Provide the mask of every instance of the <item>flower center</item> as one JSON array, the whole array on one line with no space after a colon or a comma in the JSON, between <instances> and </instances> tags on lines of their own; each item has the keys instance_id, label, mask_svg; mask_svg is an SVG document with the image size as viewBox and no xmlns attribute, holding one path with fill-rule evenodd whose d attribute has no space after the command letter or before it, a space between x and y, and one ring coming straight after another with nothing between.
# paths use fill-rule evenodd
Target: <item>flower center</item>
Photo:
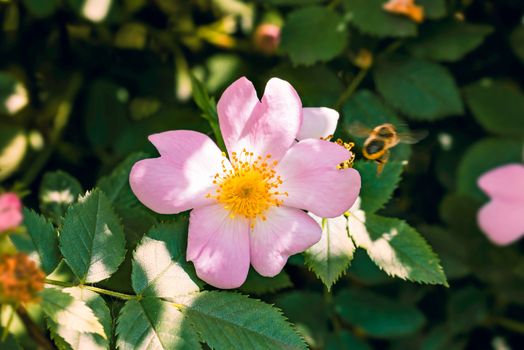
<instances>
[{"instance_id":1,"label":"flower center","mask_svg":"<svg viewBox=\"0 0 524 350\"><path fill-rule=\"evenodd\" d=\"M275 172L274 167L279 163L276 161L270 161L271 155L254 157L253 152L248 152L244 149L239 156L236 152L232 152L232 169L227 169L224 164L222 174L216 174L213 183L219 185L214 195L208 193L207 198L214 198L226 208L230 213L230 217L233 218L238 215L250 219L253 226L253 221L258 217L265 221L264 213L271 206L280 206L284 201L278 197L287 196L287 192L282 192L276 191L282 182L281 178Z\"/></svg>"}]
</instances>

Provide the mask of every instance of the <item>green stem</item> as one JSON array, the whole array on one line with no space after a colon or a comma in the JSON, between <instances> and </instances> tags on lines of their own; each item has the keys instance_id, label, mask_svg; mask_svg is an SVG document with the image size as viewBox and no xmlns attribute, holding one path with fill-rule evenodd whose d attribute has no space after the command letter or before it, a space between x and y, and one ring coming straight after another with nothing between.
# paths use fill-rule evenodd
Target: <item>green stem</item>
<instances>
[{"instance_id":1,"label":"green stem","mask_svg":"<svg viewBox=\"0 0 524 350\"><path fill-rule=\"evenodd\" d=\"M337 333L342 330L342 326L334 310L334 304L332 295L330 291L329 292L326 286L324 289L324 301L326 305L326 307L328 311L328 315L333 325L333 327L336 333Z\"/></svg>"},{"instance_id":2,"label":"green stem","mask_svg":"<svg viewBox=\"0 0 524 350\"><path fill-rule=\"evenodd\" d=\"M10 315L6 325L3 330L2 336L1 339L2 342L5 342L9 333L9 330L14 319L14 314L15 316L17 306L12 306L11 314Z\"/></svg>"},{"instance_id":3,"label":"green stem","mask_svg":"<svg viewBox=\"0 0 524 350\"><path fill-rule=\"evenodd\" d=\"M353 79L350 84L346 89L341 95L338 100L335 106L335 109L340 110L340 109L343 105L352 95L356 90L360 84L364 79L367 75L368 69L361 69L358 73Z\"/></svg>"},{"instance_id":4,"label":"green stem","mask_svg":"<svg viewBox=\"0 0 524 350\"><path fill-rule=\"evenodd\" d=\"M93 286L87 285L79 285L67 282L59 281L49 279L45 279L45 283L63 287L76 287L83 288L102 294L114 297L119 299L126 300L130 300L138 298L136 295L127 294L113 291Z\"/></svg>"},{"instance_id":5,"label":"green stem","mask_svg":"<svg viewBox=\"0 0 524 350\"><path fill-rule=\"evenodd\" d=\"M502 317L495 317L492 321L492 322L501 326L509 330L522 334L524 334L524 323L510 319Z\"/></svg>"}]
</instances>

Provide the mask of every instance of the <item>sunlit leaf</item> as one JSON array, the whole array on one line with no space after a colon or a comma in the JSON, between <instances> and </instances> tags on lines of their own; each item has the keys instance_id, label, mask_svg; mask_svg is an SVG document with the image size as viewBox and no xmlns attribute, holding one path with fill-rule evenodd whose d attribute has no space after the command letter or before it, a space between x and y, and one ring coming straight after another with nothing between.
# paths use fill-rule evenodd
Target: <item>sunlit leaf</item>
<instances>
[{"instance_id":1,"label":"sunlit leaf","mask_svg":"<svg viewBox=\"0 0 524 350\"><path fill-rule=\"evenodd\" d=\"M0 124L0 181L4 180L17 170L24 158L27 148L27 139L23 130L17 127Z\"/></svg>"},{"instance_id":2,"label":"sunlit leaf","mask_svg":"<svg viewBox=\"0 0 524 350\"><path fill-rule=\"evenodd\" d=\"M155 296L164 298L175 297L178 295L199 291L199 286L192 265L186 262L185 255L187 231L187 223L180 221L169 224L163 224L152 229L142 241L135 251L133 255L132 286L136 293L147 296Z\"/></svg>"},{"instance_id":3,"label":"sunlit leaf","mask_svg":"<svg viewBox=\"0 0 524 350\"><path fill-rule=\"evenodd\" d=\"M322 235L321 240L304 252L306 266L314 272L322 281L329 291L331 287L345 272L352 260L355 247L347 232L347 217L341 216L335 218L323 219L310 214L322 227Z\"/></svg>"},{"instance_id":4,"label":"sunlit leaf","mask_svg":"<svg viewBox=\"0 0 524 350\"><path fill-rule=\"evenodd\" d=\"M106 338L99 334L82 332L72 329L66 325L57 323L51 319L48 320L48 325L51 331L63 341L62 347L66 349L79 349L100 350L109 349L109 336L111 334L112 326L110 311L102 297L98 294L84 288L75 287L62 290L70 295L75 299L85 303L93 312L102 325L105 333L108 337Z\"/></svg>"},{"instance_id":5,"label":"sunlit leaf","mask_svg":"<svg viewBox=\"0 0 524 350\"><path fill-rule=\"evenodd\" d=\"M373 262L389 275L420 283L448 285L438 257L419 233L405 222L398 219L381 217L373 214L367 215L361 210L351 210L348 220L349 233L358 247L364 248Z\"/></svg>"},{"instance_id":6,"label":"sunlit leaf","mask_svg":"<svg viewBox=\"0 0 524 350\"><path fill-rule=\"evenodd\" d=\"M152 297L147 297L140 300L128 300L120 312L116 329L118 350L170 350L174 349L183 350L196 350L201 349L198 339L190 324L181 312L176 308L174 304Z\"/></svg>"},{"instance_id":7,"label":"sunlit leaf","mask_svg":"<svg viewBox=\"0 0 524 350\"><path fill-rule=\"evenodd\" d=\"M107 339L104 328L91 308L87 306L85 302L75 297L67 292L52 288L46 288L39 294L42 300L40 304L44 313L54 322L65 329L73 332L88 333L99 334L102 338Z\"/></svg>"}]
</instances>

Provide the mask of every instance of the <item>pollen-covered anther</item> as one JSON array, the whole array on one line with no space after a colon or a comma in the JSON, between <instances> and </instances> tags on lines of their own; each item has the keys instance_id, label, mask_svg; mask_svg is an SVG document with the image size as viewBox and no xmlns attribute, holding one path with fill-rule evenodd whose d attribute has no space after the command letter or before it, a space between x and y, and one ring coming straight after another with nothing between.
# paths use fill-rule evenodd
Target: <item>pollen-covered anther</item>
<instances>
[{"instance_id":1,"label":"pollen-covered anther","mask_svg":"<svg viewBox=\"0 0 524 350\"><path fill-rule=\"evenodd\" d=\"M278 161L270 161L272 155L256 156L252 153L244 149L240 153L234 152L231 153L231 160L232 168L219 174L215 175L215 180L218 186L214 194L209 194L205 197L215 199L220 203L224 205L224 208L230 212L230 217L242 216L250 220L253 228L255 219L259 218L264 221L266 217L264 214L268 208L275 206L280 207L283 203L283 197L288 196L287 192L282 192L277 190L282 183L281 177L277 175L274 169L278 164Z\"/></svg>"},{"instance_id":2,"label":"pollen-covered anther","mask_svg":"<svg viewBox=\"0 0 524 350\"><path fill-rule=\"evenodd\" d=\"M335 143L343 147L350 152L351 155L350 158L342 162L337 165L337 169L345 169L352 168L354 163L355 155L352 151L351 153L352 148L356 145L352 142L345 142L341 139L337 139Z\"/></svg>"}]
</instances>

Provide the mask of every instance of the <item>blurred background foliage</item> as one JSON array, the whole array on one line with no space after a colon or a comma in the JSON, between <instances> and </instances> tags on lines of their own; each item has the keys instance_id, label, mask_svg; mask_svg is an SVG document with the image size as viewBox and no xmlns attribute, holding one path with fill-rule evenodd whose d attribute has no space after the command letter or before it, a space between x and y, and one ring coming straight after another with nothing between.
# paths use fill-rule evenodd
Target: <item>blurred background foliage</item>
<instances>
[{"instance_id":1,"label":"blurred background foliage","mask_svg":"<svg viewBox=\"0 0 524 350\"><path fill-rule=\"evenodd\" d=\"M503 248L491 245L476 225L476 211L487 200L475 183L479 175L497 165L524 161L524 3L520 0L417 0L426 14L422 23L383 10L384 0L282 0L250 1L228 0L0 0L0 179L2 187L29 191L25 204L37 208L39 187L66 186L76 193L93 186L131 153L139 151L155 154L147 139L148 134L171 129L193 129L212 135L212 129L192 100L191 75L197 76L212 96L219 97L224 87L244 74L261 90L269 77L277 76L292 82L306 106L327 106L340 110L339 136L357 142L357 159L363 139L349 133L349 125L356 120L369 128L388 121L405 128L430 131L428 137L414 146L396 146L381 178L365 162L360 165L364 181L385 182L384 192L391 191L392 199L379 213L405 219L422 233L440 257L451 287L417 285L388 277L358 248L348 271L328 293L299 256L293 258L283 274L270 283L251 275L249 292L280 307L313 349L520 349L524 341L524 262L522 242ZM59 219L64 208L43 207L49 216ZM130 221L134 213L118 213ZM74 176L61 173L43 174L60 169Z\"/></svg>"}]
</instances>

